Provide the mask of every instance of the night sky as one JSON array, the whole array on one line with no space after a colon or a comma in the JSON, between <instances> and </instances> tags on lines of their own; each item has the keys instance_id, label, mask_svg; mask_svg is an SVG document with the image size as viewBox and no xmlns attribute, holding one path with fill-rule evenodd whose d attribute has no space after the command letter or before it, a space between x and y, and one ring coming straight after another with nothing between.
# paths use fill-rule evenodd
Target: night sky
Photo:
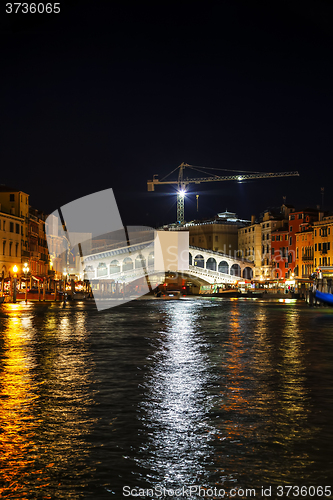
<instances>
[{"instance_id":1,"label":"night sky","mask_svg":"<svg viewBox=\"0 0 333 500\"><path fill-rule=\"evenodd\" d=\"M332 173L333 3L325 1L255 1L185 2L67 1L60 1L61 14L1 14L1 126L0 137L1 183L29 193L31 205L48 213L75 199L103 189L113 188L123 222L128 225L155 225L176 221L175 187L159 186L154 193L147 193L147 180L158 173L160 180L182 162L217 169L271 172L298 170L301 177L251 181L246 183L220 182L192 186L185 204L185 219L209 217L227 209L244 218L282 204L283 197L297 208L314 207L322 203L321 187L325 187L324 209L332 209ZM196 212L195 194L199 194L199 213Z\"/></svg>"}]
</instances>

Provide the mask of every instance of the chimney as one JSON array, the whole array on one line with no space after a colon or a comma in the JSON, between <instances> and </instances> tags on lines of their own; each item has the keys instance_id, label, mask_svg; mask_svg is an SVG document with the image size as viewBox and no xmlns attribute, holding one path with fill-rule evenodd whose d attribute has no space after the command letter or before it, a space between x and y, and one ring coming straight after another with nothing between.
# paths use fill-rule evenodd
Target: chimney
<instances>
[{"instance_id":1,"label":"chimney","mask_svg":"<svg viewBox=\"0 0 333 500\"><path fill-rule=\"evenodd\" d=\"M321 221L323 220L324 213L320 211L318 214L318 220Z\"/></svg>"},{"instance_id":2,"label":"chimney","mask_svg":"<svg viewBox=\"0 0 333 500\"><path fill-rule=\"evenodd\" d=\"M254 225L255 223L255 215L251 215L251 225Z\"/></svg>"}]
</instances>

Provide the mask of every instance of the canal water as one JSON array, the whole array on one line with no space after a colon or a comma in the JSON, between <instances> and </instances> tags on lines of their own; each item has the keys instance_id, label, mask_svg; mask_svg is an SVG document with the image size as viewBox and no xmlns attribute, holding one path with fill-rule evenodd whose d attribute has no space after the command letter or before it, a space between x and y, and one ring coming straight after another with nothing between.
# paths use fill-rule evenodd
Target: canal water
<instances>
[{"instance_id":1,"label":"canal water","mask_svg":"<svg viewBox=\"0 0 333 500\"><path fill-rule=\"evenodd\" d=\"M16 499L66 499L177 498L222 498L241 498L270 496L274 498L286 497L288 484L301 490L290 490L289 497L332 498L327 487L333 488L333 308L309 308L306 304L292 301L268 301L253 299L189 298L175 301L139 300L99 313L93 303L70 303L63 309L60 304L5 304L0 311L0 426L0 497Z\"/></svg>"}]
</instances>

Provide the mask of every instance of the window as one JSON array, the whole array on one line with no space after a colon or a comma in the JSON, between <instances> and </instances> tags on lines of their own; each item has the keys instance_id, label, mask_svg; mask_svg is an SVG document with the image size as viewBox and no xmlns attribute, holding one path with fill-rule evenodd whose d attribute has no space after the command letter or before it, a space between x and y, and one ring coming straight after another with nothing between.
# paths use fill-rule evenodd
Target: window
<instances>
[{"instance_id":1,"label":"window","mask_svg":"<svg viewBox=\"0 0 333 500\"><path fill-rule=\"evenodd\" d=\"M289 231L292 232L292 226L290 226Z\"/></svg>"},{"instance_id":2,"label":"window","mask_svg":"<svg viewBox=\"0 0 333 500\"><path fill-rule=\"evenodd\" d=\"M218 236L216 234L215 238L215 242L218 242Z\"/></svg>"},{"instance_id":3,"label":"window","mask_svg":"<svg viewBox=\"0 0 333 500\"><path fill-rule=\"evenodd\" d=\"M20 234L20 228L19 224L16 224L16 234Z\"/></svg>"},{"instance_id":4,"label":"window","mask_svg":"<svg viewBox=\"0 0 333 500\"><path fill-rule=\"evenodd\" d=\"M7 222L3 221L3 229L5 232L6 228L6 223Z\"/></svg>"},{"instance_id":5,"label":"window","mask_svg":"<svg viewBox=\"0 0 333 500\"><path fill-rule=\"evenodd\" d=\"M6 251L6 241L3 241L3 255L5 255Z\"/></svg>"},{"instance_id":6,"label":"window","mask_svg":"<svg viewBox=\"0 0 333 500\"><path fill-rule=\"evenodd\" d=\"M15 200L15 195L14 194L10 194L10 202L14 202Z\"/></svg>"},{"instance_id":7,"label":"window","mask_svg":"<svg viewBox=\"0 0 333 500\"><path fill-rule=\"evenodd\" d=\"M314 247L315 245L315 251L317 251L317 243L315 243Z\"/></svg>"},{"instance_id":8,"label":"window","mask_svg":"<svg viewBox=\"0 0 333 500\"><path fill-rule=\"evenodd\" d=\"M275 237L276 236L272 235L272 241L275 241Z\"/></svg>"},{"instance_id":9,"label":"window","mask_svg":"<svg viewBox=\"0 0 333 500\"><path fill-rule=\"evenodd\" d=\"M12 242L10 242L9 245L9 256L13 255L12 254L11 251L12 253Z\"/></svg>"},{"instance_id":10,"label":"window","mask_svg":"<svg viewBox=\"0 0 333 500\"><path fill-rule=\"evenodd\" d=\"M317 230L315 228L315 236L317 236Z\"/></svg>"},{"instance_id":11,"label":"window","mask_svg":"<svg viewBox=\"0 0 333 500\"><path fill-rule=\"evenodd\" d=\"M290 237L289 240L289 245L292 245L292 237Z\"/></svg>"},{"instance_id":12,"label":"window","mask_svg":"<svg viewBox=\"0 0 333 500\"><path fill-rule=\"evenodd\" d=\"M321 243L319 243L318 246L318 250L321 251L322 247Z\"/></svg>"},{"instance_id":13,"label":"window","mask_svg":"<svg viewBox=\"0 0 333 500\"><path fill-rule=\"evenodd\" d=\"M288 235L286 233L285 237L285 240L288 240Z\"/></svg>"},{"instance_id":14,"label":"window","mask_svg":"<svg viewBox=\"0 0 333 500\"><path fill-rule=\"evenodd\" d=\"M14 223L12 222L10 222L10 232L14 232Z\"/></svg>"},{"instance_id":15,"label":"window","mask_svg":"<svg viewBox=\"0 0 333 500\"><path fill-rule=\"evenodd\" d=\"M16 243L15 254L16 258L18 255L18 243Z\"/></svg>"}]
</instances>

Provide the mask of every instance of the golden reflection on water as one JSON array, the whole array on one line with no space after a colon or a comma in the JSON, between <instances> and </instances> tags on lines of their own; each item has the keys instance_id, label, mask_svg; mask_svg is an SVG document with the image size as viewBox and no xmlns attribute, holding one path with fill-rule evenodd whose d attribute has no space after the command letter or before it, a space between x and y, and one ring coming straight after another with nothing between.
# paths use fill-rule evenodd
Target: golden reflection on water
<instances>
[{"instance_id":1,"label":"golden reflection on water","mask_svg":"<svg viewBox=\"0 0 333 500\"><path fill-rule=\"evenodd\" d=\"M0 495L18 498L24 498L23 484L29 473L27 472L36 459L37 447L34 440L37 423L34 414L36 403L36 386L32 378L32 369L34 365L34 360L30 352L25 348L34 330L23 328L20 316L21 311L19 305L7 304L6 311L9 316L6 320L6 326L3 337L3 364L1 368L1 403L0 412L1 434L1 444L0 469L2 477L2 486L0 490Z\"/></svg>"},{"instance_id":2,"label":"golden reflection on water","mask_svg":"<svg viewBox=\"0 0 333 500\"><path fill-rule=\"evenodd\" d=\"M46 311L40 317L27 307L16 304L6 304L4 311L8 317L4 318L1 325L2 355L3 364L0 368L1 378L1 398L0 419L1 429L0 484L0 496L17 499L26 498L28 493L37 496L43 494L43 498L51 498L54 492L62 489L64 481L60 479L63 470L72 467L74 471L77 464L83 472L87 446L83 443L92 421L86 416L86 407L90 404L85 390L89 382L90 368L84 343L79 349L76 345L86 338L85 315L79 313L73 314L57 310ZM68 492L71 498L78 498L77 494Z\"/></svg>"}]
</instances>

